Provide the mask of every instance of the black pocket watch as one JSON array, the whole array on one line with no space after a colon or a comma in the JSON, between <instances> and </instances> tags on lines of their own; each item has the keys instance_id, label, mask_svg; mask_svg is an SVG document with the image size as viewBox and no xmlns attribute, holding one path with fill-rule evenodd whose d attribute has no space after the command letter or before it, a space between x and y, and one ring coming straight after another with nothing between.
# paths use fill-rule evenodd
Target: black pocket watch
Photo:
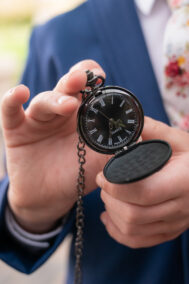
<instances>
[{"instance_id":1,"label":"black pocket watch","mask_svg":"<svg viewBox=\"0 0 189 284\"><path fill-rule=\"evenodd\" d=\"M144 115L142 107L137 98L129 91L123 88L115 86L111 86L103 87L104 79L102 76L95 76L92 72L87 71L88 80L87 81L87 89L83 92L84 96L83 101L78 112L78 131L83 140L91 149L104 154L116 154L107 164L104 169L104 175L110 182L117 183L127 183L135 181L148 176L161 168L171 156L171 148L167 142L160 140L153 140L137 143L143 128L144 122Z\"/></svg>"},{"instance_id":2,"label":"black pocket watch","mask_svg":"<svg viewBox=\"0 0 189 284\"><path fill-rule=\"evenodd\" d=\"M77 144L79 163L79 171L77 183L77 189L78 195L76 211L76 226L77 230L75 244L75 254L76 258L75 271L75 278L74 283L79 284L82 282L81 265L81 259L83 251L83 238L84 216L83 199L85 187L85 171L84 167L86 150L85 149L85 144L95 151L105 154L115 154L104 167L104 175L109 182L120 184L134 182L142 179L152 174L161 168L168 161L171 156L172 151L170 146L167 142L160 140L151 140L142 142L138 142L144 123L144 115L142 107L137 98L129 91L123 88L115 86L109 86L103 87L104 81L104 77L95 75L90 71L86 71L87 75L87 80L86 89L82 92L82 103L78 111L77 126L79 137L78 146Z\"/></svg>"}]
</instances>

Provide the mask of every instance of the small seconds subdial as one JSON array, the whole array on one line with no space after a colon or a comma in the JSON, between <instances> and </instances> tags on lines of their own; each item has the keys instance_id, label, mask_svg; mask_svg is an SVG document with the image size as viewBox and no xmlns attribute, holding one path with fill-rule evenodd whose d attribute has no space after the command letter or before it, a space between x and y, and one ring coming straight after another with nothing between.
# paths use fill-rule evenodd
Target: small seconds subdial
<instances>
[{"instance_id":1,"label":"small seconds subdial","mask_svg":"<svg viewBox=\"0 0 189 284\"><path fill-rule=\"evenodd\" d=\"M99 152L109 154L115 153L138 139L143 126L143 112L139 102L138 101L135 96L126 90L118 87L104 87L106 88L101 88L97 95L87 98L84 104L80 108L78 116L78 129L84 140L91 148Z\"/></svg>"}]
</instances>

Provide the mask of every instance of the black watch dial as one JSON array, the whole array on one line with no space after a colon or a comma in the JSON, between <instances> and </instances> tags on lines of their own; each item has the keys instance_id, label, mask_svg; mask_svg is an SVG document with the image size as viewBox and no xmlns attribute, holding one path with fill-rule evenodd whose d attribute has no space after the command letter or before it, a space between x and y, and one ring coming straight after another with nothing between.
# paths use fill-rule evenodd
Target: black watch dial
<instances>
[{"instance_id":1,"label":"black watch dial","mask_svg":"<svg viewBox=\"0 0 189 284\"><path fill-rule=\"evenodd\" d=\"M102 153L113 154L134 142L138 139L141 133L143 126L144 117L142 108L139 102L131 92L119 87L111 87L100 88L98 92L95 96L91 95L84 101L79 110L78 115L78 130L85 143L94 150Z\"/></svg>"}]
</instances>

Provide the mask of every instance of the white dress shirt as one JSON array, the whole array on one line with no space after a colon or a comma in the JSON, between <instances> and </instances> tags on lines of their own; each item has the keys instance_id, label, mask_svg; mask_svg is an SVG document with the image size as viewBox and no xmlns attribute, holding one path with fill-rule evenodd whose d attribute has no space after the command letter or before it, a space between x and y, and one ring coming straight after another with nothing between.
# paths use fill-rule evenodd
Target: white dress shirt
<instances>
[{"instance_id":1,"label":"white dress shirt","mask_svg":"<svg viewBox=\"0 0 189 284\"><path fill-rule=\"evenodd\" d=\"M149 54L160 89L161 89L162 77L162 65L161 60L162 56L163 36L165 27L171 12L166 0L134 0L136 5L137 11L146 43L148 50ZM38 235L29 233L22 229L16 222L9 208L7 208L6 213L6 219L7 227L12 235L19 241L28 246L38 249L46 249L50 245L49 242L51 238L56 236L62 229L63 225L48 233Z\"/></svg>"},{"instance_id":2,"label":"white dress shirt","mask_svg":"<svg viewBox=\"0 0 189 284\"><path fill-rule=\"evenodd\" d=\"M135 0L137 8L139 18L144 36L148 50L149 54L159 87L162 88L163 72L162 62L163 56L163 41L164 31L168 20L171 14L171 11L168 5L166 0Z\"/></svg>"}]
</instances>

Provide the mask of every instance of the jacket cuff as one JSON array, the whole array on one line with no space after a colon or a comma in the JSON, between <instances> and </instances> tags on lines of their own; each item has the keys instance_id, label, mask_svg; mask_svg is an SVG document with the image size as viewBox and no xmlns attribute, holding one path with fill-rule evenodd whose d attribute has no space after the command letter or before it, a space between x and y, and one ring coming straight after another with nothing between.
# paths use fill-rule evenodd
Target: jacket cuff
<instances>
[{"instance_id":1,"label":"jacket cuff","mask_svg":"<svg viewBox=\"0 0 189 284\"><path fill-rule=\"evenodd\" d=\"M9 184L8 177L5 177L0 183L0 259L17 270L27 274L29 274L36 270L47 261L47 260L54 252L62 242L65 237L74 230L75 226L74 227L75 221L75 208L72 209L65 223L60 232L53 238L50 241L50 247L41 249L37 248L37 254L35 247L31 248L31 250L27 251L28 246L22 244L15 240L15 239L12 235L7 228L6 224L5 215L6 209L8 205L7 198L7 192Z\"/></svg>"},{"instance_id":2,"label":"jacket cuff","mask_svg":"<svg viewBox=\"0 0 189 284\"><path fill-rule=\"evenodd\" d=\"M66 221L67 216L66 216L59 222L59 226L52 230L47 233L42 234L38 234L30 233L23 229L17 222L9 206L6 207L5 215L5 219L6 225L11 235L18 241L23 245L30 246L28 247L34 248L45 249L49 247L50 245L51 240L57 236L63 229L63 227Z\"/></svg>"}]
</instances>

